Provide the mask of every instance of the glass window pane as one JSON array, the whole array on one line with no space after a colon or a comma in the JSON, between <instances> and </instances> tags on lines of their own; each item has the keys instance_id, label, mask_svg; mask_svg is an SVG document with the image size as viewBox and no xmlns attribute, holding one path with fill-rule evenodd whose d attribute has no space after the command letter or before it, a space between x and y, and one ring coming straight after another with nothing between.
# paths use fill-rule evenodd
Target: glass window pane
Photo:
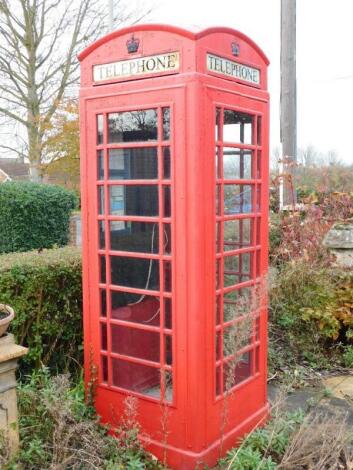
<instances>
[{"instance_id":1,"label":"glass window pane","mask_svg":"<svg viewBox=\"0 0 353 470\"><path fill-rule=\"evenodd\" d=\"M111 264L111 284L149 290L159 290L159 264L157 260L152 260L126 257L110 256Z\"/></svg>"},{"instance_id":2,"label":"glass window pane","mask_svg":"<svg viewBox=\"0 0 353 470\"><path fill-rule=\"evenodd\" d=\"M221 252L222 248L221 241L221 234L220 229L221 231L221 226L220 222L217 222L216 225L216 231L215 235L216 241L216 253L217 253Z\"/></svg>"},{"instance_id":3,"label":"glass window pane","mask_svg":"<svg viewBox=\"0 0 353 470\"><path fill-rule=\"evenodd\" d=\"M164 108L162 109L163 127L163 140L169 140L170 138L170 108L168 107L169 108Z\"/></svg>"},{"instance_id":4,"label":"glass window pane","mask_svg":"<svg viewBox=\"0 0 353 470\"><path fill-rule=\"evenodd\" d=\"M220 298L219 294L216 298L215 308L216 316L216 323L217 325L220 324L221 319L220 308L221 310L220 303Z\"/></svg>"},{"instance_id":5,"label":"glass window pane","mask_svg":"<svg viewBox=\"0 0 353 470\"><path fill-rule=\"evenodd\" d=\"M252 227L252 223L251 219L238 219L236 220L230 220L224 222L224 250L227 251L234 250L246 247L251 245Z\"/></svg>"},{"instance_id":6,"label":"glass window pane","mask_svg":"<svg viewBox=\"0 0 353 470\"><path fill-rule=\"evenodd\" d=\"M215 154L216 160L216 178L222 178L222 165L221 150L218 146L216 149L216 156Z\"/></svg>"},{"instance_id":7,"label":"glass window pane","mask_svg":"<svg viewBox=\"0 0 353 470\"><path fill-rule=\"evenodd\" d=\"M107 326L105 323L101 323L101 348L104 352L105 351L107 350Z\"/></svg>"},{"instance_id":8,"label":"glass window pane","mask_svg":"<svg viewBox=\"0 0 353 470\"><path fill-rule=\"evenodd\" d=\"M159 231L157 223L122 221L110 221L110 246L112 250L149 253L159 253Z\"/></svg>"},{"instance_id":9,"label":"glass window pane","mask_svg":"<svg viewBox=\"0 0 353 470\"><path fill-rule=\"evenodd\" d=\"M262 273L261 264L261 253L262 252L258 251L256 253L256 277L258 278L260 277Z\"/></svg>"},{"instance_id":10,"label":"glass window pane","mask_svg":"<svg viewBox=\"0 0 353 470\"><path fill-rule=\"evenodd\" d=\"M103 116L104 115L100 114L98 115L97 116L97 145L99 145L103 144L103 131L104 125Z\"/></svg>"},{"instance_id":11,"label":"glass window pane","mask_svg":"<svg viewBox=\"0 0 353 470\"><path fill-rule=\"evenodd\" d=\"M163 253L168 255L171 254L172 241L171 228L171 224L163 224L163 236L164 234L163 241Z\"/></svg>"},{"instance_id":12,"label":"glass window pane","mask_svg":"<svg viewBox=\"0 0 353 470\"><path fill-rule=\"evenodd\" d=\"M103 382L107 382L108 380L108 360L106 356L102 356L101 361L102 359L102 378Z\"/></svg>"},{"instance_id":13,"label":"glass window pane","mask_svg":"<svg viewBox=\"0 0 353 470\"><path fill-rule=\"evenodd\" d=\"M224 389L228 391L234 386L239 384L252 376L253 351L248 351L239 357L224 364Z\"/></svg>"},{"instance_id":14,"label":"glass window pane","mask_svg":"<svg viewBox=\"0 0 353 470\"><path fill-rule=\"evenodd\" d=\"M171 195L170 186L164 186L163 189L164 208L164 217L170 217L171 215Z\"/></svg>"},{"instance_id":15,"label":"glass window pane","mask_svg":"<svg viewBox=\"0 0 353 470\"><path fill-rule=\"evenodd\" d=\"M103 180L104 178L104 154L103 150L99 150L97 153L97 179L99 180Z\"/></svg>"},{"instance_id":16,"label":"glass window pane","mask_svg":"<svg viewBox=\"0 0 353 470\"><path fill-rule=\"evenodd\" d=\"M221 129L220 122L221 110L220 108L216 108L216 115L215 132L215 140L217 141L221 140Z\"/></svg>"},{"instance_id":17,"label":"glass window pane","mask_svg":"<svg viewBox=\"0 0 353 470\"><path fill-rule=\"evenodd\" d=\"M99 221L99 248L101 249L105 249L105 225L104 221Z\"/></svg>"},{"instance_id":18,"label":"glass window pane","mask_svg":"<svg viewBox=\"0 0 353 470\"><path fill-rule=\"evenodd\" d=\"M247 144L252 144L252 126L253 116L232 110L224 110L223 138L224 142L240 143Z\"/></svg>"},{"instance_id":19,"label":"glass window pane","mask_svg":"<svg viewBox=\"0 0 353 470\"><path fill-rule=\"evenodd\" d=\"M260 318L257 318L255 324L255 341L260 341Z\"/></svg>"},{"instance_id":20,"label":"glass window pane","mask_svg":"<svg viewBox=\"0 0 353 470\"><path fill-rule=\"evenodd\" d=\"M216 332L216 336L215 351L216 361L221 359L222 351L221 333L222 332L218 331Z\"/></svg>"},{"instance_id":21,"label":"glass window pane","mask_svg":"<svg viewBox=\"0 0 353 470\"><path fill-rule=\"evenodd\" d=\"M224 179L252 179L252 151L248 150L239 149L235 148L225 147L223 150L223 169Z\"/></svg>"},{"instance_id":22,"label":"glass window pane","mask_svg":"<svg viewBox=\"0 0 353 470\"><path fill-rule=\"evenodd\" d=\"M222 206L221 201L221 185L217 185L216 188L216 199L215 203L216 207L216 215L221 215Z\"/></svg>"},{"instance_id":23,"label":"glass window pane","mask_svg":"<svg viewBox=\"0 0 353 470\"><path fill-rule=\"evenodd\" d=\"M245 287L247 288L238 289L224 294L224 299L223 316L225 322L233 320L240 316L250 313L255 307L252 296L253 292L253 287Z\"/></svg>"},{"instance_id":24,"label":"glass window pane","mask_svg":"<svg viewBox=\"0 0 353 470\"><path fill-rule=\"evenodd\" d=\"M250 320L248 321L242 321L228 327L223 331L223 356L225 357L236 354L240 350L251 344L252 328L252 321Z\"/></svg>"},{"instance_id":25,"label":"glass window pane","mask_svg":"<svg viewBox=\"0 0 353 470\"><path fill-rule=\"evenodd\" d=\"M141 294L135 294L119 291L111 291L111 302L112 308L111 315L112 319L117 319L123 321L148 325L153 326L159 326L160 320L160 306L159 297L157 297Z\"/></svg>"},{"instance_id":26,"label":"glass window pane","mask_svg":"<svg viewBox=\"0 0 353 470\"><path fill-rule=\"evenodd\" d=\"M110 199L110 214L120 216L124 215L141 216L158 216L158 189L157 185L132 185L124 186L115 185L109 187Z\"/></svg>"},{"instance_id":27,"label":"glass window pane","mask_svg":"<svg viewBox=\"0 0 353 470\"><path fill-rule=\"evenodd\" d=\"M248 275L250 276L252 265L253 253L246 253L239 255L240 273L243 275Z\"/></svg>"},{"instance_id":28,"label":"glass window pane","mask_svg":"<svg viewBox=\"0 0 353 470\"><path fill-rule=\"evenodd\" d=\"M105 283L106 281L106 260L105 255L101 255L99 256L100 262L100 281L101 283Z\"/></svg>"},{"instance_id":29,"label":"glass window pane","mask_svg":"<svg viewBox=\"0 0 353 470\"><path fill-rule=\"evenodd\" d=\"M260 245L261 243L261 225L262 221L261 217L259 217L255 219L256 221L256 239L255 243L256 245Z\"/></svg>"},{"instance_id":30,"label":"glass window pane","mask_svg":"<svg viewBox=\"0 0 353 470\"><path fill-rule=\"evenodd\" d=\"M218 367L216 367L216 396L219 396L221 393L221 369L218 365Z\"/></svg>"},{"instance_id":31,"label":"glass window pane","mask_svg":"<svg viewBox=\"0 0 353 470\"><path fill-rule=\"evenodd\" d=\"M259 212L260 212L261 208L261 185L258 185L256 189L256 211Z\"/></svg>"},{"instance_id":32,"label":"glass window pane","mask_svg":"<svg viewBox=\"0 0 353 470\"><path fill-rule=\"evenodd\" d=\"M108 143L132 142L157 140L157 109L149 109L147 110L132 111L116 113L112 113L108 115Z\"/></svg>"},{"instance_id":33,"label":"glass window pane","mask_svg":"<svg viewBox=\"0 0 353 470\"><path fill-rule=\"evenodd\" d=\"M236 285L241 282L240 280L240 276L237 274L226 272L224 274L224 286L227 287L233 286Z\"/></svg>"},{"instance_id":34,"label":"glass window pane","mask_svg":"<svg viewBox=\"0 0 353 470\"><path fill-rule=\"evenodd\" d=\"M172 372L170 371L164 371L163 376L164 376L165 396L165 400L169 402L172 402L173 398L173 379Z\"/></svg>"},{"instance_id":35,"label":"glass window pane","mask_svg":"<svg viewBox=\"0 0 353 470\"><path fill-rule=\"evenodd\" d=\"M164 301L164 306L165 328L170 329L172 329L172 299L170 298L165 298Z\"/></svg>"},{"instance_id":36,"label":"glass window pane","mask_svg":"<svg viewBox=\"0 0 353 470\"><path fill-rule=\"evenodd\" d=\"M101 316L106 317L107 315L107 309L106 294L106 290L101 290L100 293L101 294L100 298L101 306L100 304L101 312Z\"/></svg>"},{"instance_id":37,"label":"glass window pane","mask_svg":"<svg viewBox=\"0 0 353 470\"><path fill-rule=\"evenodd\" d=\"M172 266L170 261L165 261L164 264L164 291L167 292L171 292L172 288Z\"/></svg>"},{"instance_id":38,"label":"glass window pane","mask_svg":"<svg viewBox=\"0 0 353 470\"><path fill-rule=\"evenodd\" d=\"M227 215L243 213L252 213L252 195L253 187L250 185L235 185L226 184L224 187L224 213Z\"/></svg>"},{"instance_id":39,"label":"glass window pane","mask_svg":"<svg viewBox=\"0 0 353 470\"><path fill-rule=\"evenodd\" d=\"M223 357L227 357L228 356L233 355L237 352L239 348L236 347L237 338L237 334L235 326L233 326L226 328L223 332Z\"/></svg>"},{"instance_id":40,"label":"glass window pane","mask_svg":"<svg viewBox=\"0 0 353 470\"><path fill-rule=\"evenodd\" d=\"M172 342L172 336L170 335L165 335L165 363L168 365L172 365L173 361Z\"/></svg>"},{"instance_id":41,"label":"glass window pane","mask_svg":"<svg viewBox=\"0 0 353 470\"><path fill-rule=\"evenodd\" d=\"M104 213L104 206L105 208L104 199L104 186L98 186L98 213L99 215L103 215Z\"/></svg>"},{"instance_id":42,"label":"glass window pane","mask_svg":"<svg viewBox=\"0 0 353 470\"><path fill-rule=\"evenodd\" d=\"M113 385L124 389L137 392L159 399L160 397L160 369L151 367L118 359L112 358L112 379Z\"/></svg>"},{"instance_id":43,"label":"glass window pane","mask_svg":"<svg viewBox=\"0 0 353 470\"><path fill-rule=\"evenodd\" d=\"M109 150L109 180L115 180L152 179L158 179L158 171L157 148L152 147L150 148L113 149Z\"/></svg>"},{"instance_id":44,"label":"glass window pane","mask_svg":"<svg viewBox=\"0 0 353 470\"><path fill-rule=\"evenodd\" d=\"M220 288L220 283L221 267L221 263L220 259L216 259L216 271L215 282L215 286L216 290Z\"/></svg>"},{"instance_id":45,"label":"glass window pane","mask_svg":"<svg viewBox=\"0 0 353 470\"><path fill-rule=\"evenodd\" d=\"M260 362L260 349L258 346L255 350L255 373L257 373L259 372Z\"/></svg>"},{"instance_id":46,"label":"glass window pane","mask_svg":"<svg viewBox=\"0 0 353 470\"><path fill-rule=\"evenodd\" d=\"M160 334L157 332L153 332L134 328L111 324L111 330L112 352L127 356L143 359L155 362L160 362Z\"/></svg>"},{"instance_id":47,"label":"glass window pane","mask_svg":"<svg viewBox=\"0 0 353 470\"><path fill-rule=\"evenodd\" d=\"M224 259L224 284L226 287L250 280L251 276L250 276L253 253L246 253L241 255L231 256L226 256Z\"/></svg>"},{"instance_id":48,"label":"glass window pane","mask_svg":"<svg viewBox=\"0 0 353 470\"><path fill-rule=\"evenodd\" d=\"M262 155L261 150L258 150L257 153L257 178L260 179L261 179L261 175L262 161Z\"/></svg>"},{"instance_id":49,"label":"glass window pane","mask_svg":"<svg viewBox=\"0 0 353 470\"><path fill-rule=\"evenodd\" d=\"M170 148L168 147L163 147L163 178L166 179L170 179L171 175L171 163Z\"/></svg>"},{"instance_id":50,"label":"glass window pane","mask_svg":"<svg viewBox=\"0 0 353 470\"><path fill-rule=\"evenodd\" d=\"M262 119L260 115L257 119L257 145L261 145L262 137Z\"/></svg>"},{"instance_id":51,"label":"glass window pane","mask_svg":"<svg viewBox=\"0 0 353 470\"><path fill-rule=\"evenodd\" d=\"M230 257L228 256L224 258L224 286L228 287L229 286L237 284L240 282L239 267L239 256L232 256Z\"/></svg>"}]
</instances>

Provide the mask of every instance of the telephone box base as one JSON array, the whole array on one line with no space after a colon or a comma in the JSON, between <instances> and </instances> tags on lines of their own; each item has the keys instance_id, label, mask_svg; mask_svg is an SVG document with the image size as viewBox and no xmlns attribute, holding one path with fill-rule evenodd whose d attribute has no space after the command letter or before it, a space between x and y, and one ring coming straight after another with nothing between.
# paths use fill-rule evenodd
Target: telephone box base
<instances>
[{"instance_id":1,"label":"telephone box base","mask_svg":"<svg viewBox=\"0 0 353 470\"><path fill-rule=\"evenodd\" d=\"M264 424L268 418L269 414L269 403L251 416L246 420L223 436L223 438L217 440L206 449L201 452L197 453L166 445L151 439L142 439L145 443L146 449L158 458L161 462L165 462L169 468L177 470L190 470L207 468L216 465L217 461L227 453L232 447L236 446L238 440L258 426ZM222 453L219 452L222 445Z\"/></svg>"}]
</instances>

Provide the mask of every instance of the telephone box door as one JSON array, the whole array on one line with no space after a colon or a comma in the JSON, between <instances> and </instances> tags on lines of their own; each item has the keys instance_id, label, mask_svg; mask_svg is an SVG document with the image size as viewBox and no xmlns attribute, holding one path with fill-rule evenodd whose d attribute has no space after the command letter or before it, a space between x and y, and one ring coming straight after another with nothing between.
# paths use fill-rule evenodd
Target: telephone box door
<instances>
[{"instance_id":1,"label":"telephone box door","mask_svg":"<svg viewBox=\"0 0 353 470\"><path fill-rule=\"evenodd\" d=\"M109 414L108 403L119 406L127 395L142 396L140 419L142 426L159 429L161 423L148 412L156 402L167 403L173 409L182 398L176 395L178 377L174 370L185 360L181 351L177 356L176 341L182 346L183 338L175 338L176 322L183 322L175 313L185 302L182 293L184 266L182 227L176 226L184 212L184 178L175 178L176 172L183 173L183 154L184 126L183 87L138 93L134 82L134 93L130 91L127 83L125 92L116 97L89 99L82 128L87 130L87 158L83 170L87 186L84 192L88 221L85 234L88 264L83 271L88 274L84 281L90 316L86 316L86 345L92 345L92 351L86 351L86 360L98 364L97 411L106 420ZM177 237L180 239L178 257L174 257ZM178 125L178 144L173 137ZM181 294L175 299L178 289ZM174 420L172 412L171 425Z\"/></svg>"},{"instance_id":2,"label":"telephone box door","mask_svg":"<svg viewBox=\"0 0 353 470\"><path fill-rule=\"evenodd\" d=\"M208 315L213 323L208 329L212 338L207 339L215 345L212 358L213 367L208 369L209 383L213 384L209 402L210 418L216 422L221 419L224 402L227 396L228 421L225 431L231 433L235 422L247 424L242 432L250 430L259 419L259 415L267 412L266 378L267 372L266 358L267 338L267 305L266 280L268 249L268 160L268 104L261 95L243 96L236 91L221 89L213 86L208 88L205 108L206 134L214 136L212 152L213 164L210 168L210 177L204 178L209 182L206 191L215 193L215 200L207 203L215 216L206 222L206 231L215 242L214 254L207 258L206 272L214 271L214 276L206 280L207 305L215 306L215 315ZM210 442L218 437L219 427L210 428Z\"/></svg>"}]
</instances>

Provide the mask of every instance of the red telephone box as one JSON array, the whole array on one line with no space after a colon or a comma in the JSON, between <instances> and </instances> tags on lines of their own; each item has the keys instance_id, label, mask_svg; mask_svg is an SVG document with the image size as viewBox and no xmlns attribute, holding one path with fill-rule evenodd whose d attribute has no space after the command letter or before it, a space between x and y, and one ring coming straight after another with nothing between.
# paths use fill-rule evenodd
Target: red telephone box
<instances>
[{"instance_id":1,"label":"red telephone box","mask_svg":"<svg viewBox=\"0 0 353 470\"><path fill-rule=\"evenodd\" d=\"M265 419L268 411L266 388L266 295L261 286L267 270L268 230L268 126L267 59L256 43L237 31L227 28L212 28L196 33L170 26L149 24L134 26L113 32L87 48L80 56L82 72L80 109L81 125L85 363L87 382L94 363L98 370L96 408L103 421L113 425L123 411L125 398L130 395L138 398L138 417L144 432L142 438L150 451L174 468L193 469L197 465L211 465L245 433Z\"/></svg>"}]
</instances>

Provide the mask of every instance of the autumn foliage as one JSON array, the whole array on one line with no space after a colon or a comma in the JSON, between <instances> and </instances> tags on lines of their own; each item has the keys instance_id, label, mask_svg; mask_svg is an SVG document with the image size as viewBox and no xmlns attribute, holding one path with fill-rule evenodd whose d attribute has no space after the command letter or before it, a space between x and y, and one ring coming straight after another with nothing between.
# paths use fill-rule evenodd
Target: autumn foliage
<instances>
[{"instance_id":1,"label":"autumn foliage","mask_svg":"<svg viewBox=\"0 0 353 470\"><path fill-rule=\"evenodd\" d=\"M80 169L79 123L79 118L78 105L76 100L69 100L62 104L55 115L48 129L48 137L45 144L46 161L42 167L43 176L45 181L64 186L69 189L79 191Z\"/></svg>"}]
</instances>

